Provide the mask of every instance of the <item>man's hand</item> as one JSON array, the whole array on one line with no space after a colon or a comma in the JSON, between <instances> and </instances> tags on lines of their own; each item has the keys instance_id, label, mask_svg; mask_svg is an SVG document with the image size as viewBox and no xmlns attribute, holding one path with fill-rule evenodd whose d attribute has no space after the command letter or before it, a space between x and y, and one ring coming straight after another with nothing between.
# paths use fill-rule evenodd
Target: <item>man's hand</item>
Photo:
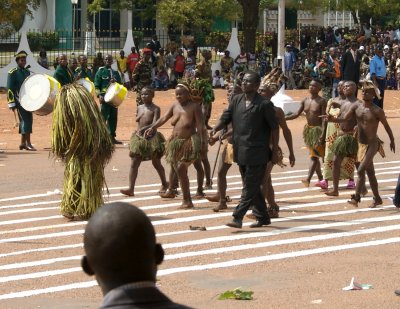
<instances>
[{"instance_id":1,"label":"man's hand","mask_svg":"<svg viewBox=\"0 0 400 309\"><path fill-rule=\"evenodd\" d=\"M216 143L215 142L219 140L219 137L215 135L211 136L210 136L208 140L209 145L212 146Z\"/></svg>"},{"instance_id":2,"label":"man's hand","mask_svg":"<svg viewBox=\"0 0 400 309\"><path fill-rule=\"evenodd\" d=\"M110 81L110 83L115 83L116 81L116 79L115 78L111 78Z\"/></svg>"},{"instance_id":3,"label":"man's hand","mask_svg":"<svg viewBox=\"0 0 400 309\"><path fill-rule=\"evenodd\" d=\"M98 96L100 104L103 104L104 102L104 96L100 95Z\"/></svg>"},{"instance_id":4,"label":"man's hand","mask_svg":"<svg viewBox=\"0 0 400 309\"><path fill-rule=\"evenodd\" d=\"M289 156L290 167L291 166L292 168L295 164L295 157L293 153L292 152Z\"/></svg>"},{"instance_id":5,"label":"man's hand","mask_svg":"<svg viewBox=\"0 0 400 309\"><path fill-rule=\"evenodd\" d=\"M278 163L279 161L278 153L277 150L273 150L272 152L271 161L273 165L274 163L274 165Z\"/></svg>"},{"instance_id":6,"label":"man's hand","mask_svg":"<svg viewBox=\"0 0 400 309\"><path fill-rule=\"evenodd\" d=\"M146 138L153 135L154 133L154 129L151 127L147 129L144 133L144 137Z\"/></svg>"}]
</instances>

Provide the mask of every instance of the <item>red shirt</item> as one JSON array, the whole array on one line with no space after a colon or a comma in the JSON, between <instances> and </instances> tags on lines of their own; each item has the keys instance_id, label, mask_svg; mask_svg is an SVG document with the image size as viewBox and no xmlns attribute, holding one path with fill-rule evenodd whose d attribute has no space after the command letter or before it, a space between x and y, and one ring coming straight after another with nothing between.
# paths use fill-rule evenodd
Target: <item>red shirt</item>
<instances>
[{"instance_id":1,"label":"red shirt","mask_svg":"<svg viewBox=\"0 0 400 309\"><path fill-rule=\"evenodd\" d=\"M175 72L182 73L184 72L185 66L185 60L184 56L180 55L177 55L175 59L175 69L174 67Z\"/></svg>"},{"instance_id":2,"label":"red shirt","mask_svg":"<svg viewBox=\"0 0 400 309\"><path fill-rule=\"evenodd\" d=\"M136 65L140 59L140 55L137 53L130 53L127 58L127 62L129 66L129 69L132 73Z\"/></svg>"}]
</instances>

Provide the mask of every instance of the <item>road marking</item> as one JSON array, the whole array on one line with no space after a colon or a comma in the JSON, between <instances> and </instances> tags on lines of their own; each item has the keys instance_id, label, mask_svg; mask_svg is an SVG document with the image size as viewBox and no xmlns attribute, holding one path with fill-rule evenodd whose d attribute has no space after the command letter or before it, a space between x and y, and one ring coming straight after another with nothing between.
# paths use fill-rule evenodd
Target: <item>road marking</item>
<instances>
[{"instance_id":1,"label":"road marking","mask_svg":"<svg viewBox=\"0 0 400 309\"><path fill-rule=\"evenodd\" d=\"M308 231L326 229L334 227L342 227L358 225L370 223L386 222L387 221L400 220L400 215L394 216L386 216L353 220L344 222L338 222L322 224L308 225L290 228L283 230L279 229L267 232L262 232L251 234L232 235L206 238L181 242L167 243L162 244L164 249L179 248L190 246L223 242L265 237L278 236L286 234ZM82 255L74 255L76 256L63 257L40 260L6 264L0 266L0 270L6 270L40 266L52 264L65 261L80 260ZM318 240L328 239L332 238L331 234L326 234L324 235L320 235L321 239ZM278 244L283 240L279 240L275 243ZM386 227L381 227L384 232ZM351 232L343 232L347 234ZM399 225L396 226L400 229ZM388 230L392 230L389 227Z\"/></svg>"},{"instance_id":2,"label":"road marking","mask_svg":"<svg viewBox=\"0 0 400 309\"><path fill-rule=\"evenodd\" d=\"M324 247L314 249L310 249L270 255L232 260L226 261L224 262L190 266L173 268L161 270L157 271L157 276L163 276L178 273L193 271L197 271L224 268L256 263L299 257L345 250L390 244L399 243L400 241L400 237L395 237L393 238L356 243L352 243L343 245ZM31 290L16 292L0 295L0 300L11 299L58 292L70 290L87 288L96 286L97 282L93 280L91 281L81 282L58 286L49 287L41 289Z\"/></svg>"}]
</instances>

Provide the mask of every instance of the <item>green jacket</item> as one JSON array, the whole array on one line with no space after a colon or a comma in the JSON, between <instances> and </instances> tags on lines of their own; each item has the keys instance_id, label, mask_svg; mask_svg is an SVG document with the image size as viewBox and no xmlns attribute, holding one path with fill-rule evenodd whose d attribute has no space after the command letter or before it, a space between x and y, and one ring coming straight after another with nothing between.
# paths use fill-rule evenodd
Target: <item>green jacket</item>
<instances>
[{"instance_id":1,"label":"green jacket","mask_svg":"<svg viewBox=\"0 0 400 309\"><path fill-rule=\"evenodd\" d=\"M94 80L94 83L97 95L104 95L110 83L111 77L113 77L118 83L122 84L122 82L119 73L111 68L108 68L104 66L104 67L99 68L99 69L96 73Z\"/></svg>"},{"instance_id":2,"label":"green jacket","mask_svg":"<svg viewBox=\"0 0 400 309\"><path fill-rule=\"evenodd\" d=\"M87 68L85 69L81 68L83 67L79 67L75 70L74 77L77 77L80 73L80 78L89 78L93 83L93 75L91 70Z\"/></svg>"},{"instance_id":3,"label":"green jacket","mask_svg":"<svg viewBox=\"0 0 400 309\"><path fill-rule=\"evenodd\" d=\"M136 64L132 77L133 81L135 81L138 87L141 88L145 86L150 85L152 82L152 65L150 62L146 62L143 58Z\"/></svg>"},{"instance_id":4,"label":"green jacket","mask_svg":"<svg viewBox=\"0 0 400 309\"><path fill-rule=\"evenodd\" d=\"M60 84L62 86L72 83L74 81L74 77L72 72L67 68L65 68L59 65L56 70L53 76Z\"/></svg>"},{"instance_id":5,"label":"green jacket","mask_svg":"<svg viewBox=\"0 0 400 309\"><path fill-rule=\"evenodd\" d=\"M22 85L26 78L30 75L30 71L28 69L24 68L16 67L17 68L11 69L8 73L7 84L8 94L7 96L8 106L11 110L15 108L20 104L19 99L19 92Z\"/></svg>"}]
</instances>

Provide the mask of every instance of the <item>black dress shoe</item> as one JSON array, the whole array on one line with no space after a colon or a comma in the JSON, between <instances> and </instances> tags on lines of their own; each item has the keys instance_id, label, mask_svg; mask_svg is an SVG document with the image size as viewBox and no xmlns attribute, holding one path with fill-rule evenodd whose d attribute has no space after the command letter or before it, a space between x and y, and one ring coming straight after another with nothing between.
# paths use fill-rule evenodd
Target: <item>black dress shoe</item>
<instances>
[{"instance_id":1,"label":"black dress shoe","mask_svg":"<svg viewBox=\"0 0 400 309\"><path fill-rule=\"evenodd\" d=\"M264 226L270 225L271 223L271 221L269 220L263 221L257 220L256 222L251 224L249 227L252 228L258 228Z\"/></svg>"},{"instance_id":2,"label":"black dress shoe","mask_svg":"<svg viewBox=\"0 0 400 309\"><path fill-rule=\"evenodd\" d=\"M27 146L24 144L20 144L19 146L19 150L27 149Z\"/></svg>"},{"instance_id":3,"label":"black dress shoe","mask_svg":"<svg viewBox=\"0 0 400 309\"><path fill-rule=\"evenodd\" d=\"M242 221L236 220L232 220L232 221L226 224L226 226L230 227L235 228L241 229L242 227Z\"/></svg>"},{"instance_id":4,"label":"black dress shoe","mask_svg":"<svg viewBox=\"0 0 400 309\"><path fill-rule=\"evenodd\" d=\"M31 145L26 145L26 148L25 149L29 151L37 151L36 148L35 148Z\"/></svg>"},{"instance_id":5,"label":"black dress shoe","mask_svg":"<svg viewBox=\"0 0 400 309\"><path fill-rule=\"evenodd\" d=\"M124 144L122 142L117 140L115 138L112 140L113 144Z\"/></svg>"}]
</instances>

